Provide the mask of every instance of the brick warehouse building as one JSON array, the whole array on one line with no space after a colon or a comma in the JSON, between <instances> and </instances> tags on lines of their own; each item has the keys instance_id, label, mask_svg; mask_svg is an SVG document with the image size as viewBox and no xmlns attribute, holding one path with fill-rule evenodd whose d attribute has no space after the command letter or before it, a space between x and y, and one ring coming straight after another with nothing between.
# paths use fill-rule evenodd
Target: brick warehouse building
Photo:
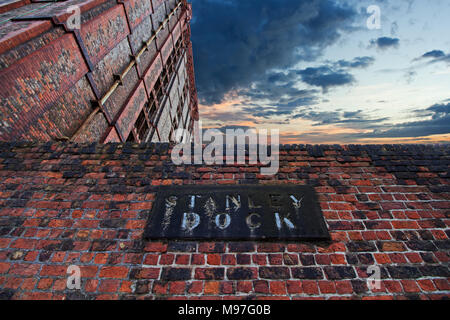
<instances>
[{"instance_id":1,"label":"brick warehouse building","mask_svg":"<svg viewBox=\"0 0 450 320\"><path fill-rule=\"evenodd\" d=\"M44 1L30 0L2 0L0 4L0 140L7 141L23 140L38 141L69 140L75 142L168 142L174 140L173 131L178 128L192 130L194 120L198 120L198 111L190 36L191 6L184 0L119 0L115 1L99 0ZM79 29L72 27L74 11L68 10L75 4L81 15Z\"/></svg>"},{"instance_id":2,"label":"brick warehouse building","mask_svg":"<svg viewBox=\"0 0 450 320\"><path fill-rule=\"evenodd\" d=\"M170 161L169 144L98 144L2 142L0 149L0 298L8 299L295 299L448 299L450 295L449 251L450 247L450 182L449 178L450 146L306 146L302 145L280 146L280 172L274 176L260 176L258 165L224 166L186 165L177 167ZM142 235L160 185L216 185L314 185L332 241L322 242L196 241L147 241ZM81 290L66 290L67 268L71 265L80 266L82 275ZM374 265L380 266L382 280L380 290L371 290L367 284L367 268Z\"/></svg>"},{"instance_id":3,"label":"brick warehouse building","mask_svg":"<svg viewBox=\"0 0 450 320\"><path fill-rule=\"evenodd\" d=\"M185 1L87 0L50 2L22 0L0 1L1 125L0 150L0 299L370 299L445 299L450 297L449 238L450 187L449 182L450 146L281 146L280 172L273 177L261 176L259 165L225 166L175 166L170 159L170 144L148 143L169 141L174 128L191 128L198 115L189 31L190 7ZM235 186L272 185L313 185L332 239L326 242L272 241L149 241L143 236L159 187L177 185ZM67 268L72 265L81 267L81 290L67 290ZM79 5L82 17L80 30L69 30L67 8L74 3ZM367 268L381 266L381 289L373 290L367 286ZM53 140L72 140L62 144Z\"/></svg>"}]
</instances>

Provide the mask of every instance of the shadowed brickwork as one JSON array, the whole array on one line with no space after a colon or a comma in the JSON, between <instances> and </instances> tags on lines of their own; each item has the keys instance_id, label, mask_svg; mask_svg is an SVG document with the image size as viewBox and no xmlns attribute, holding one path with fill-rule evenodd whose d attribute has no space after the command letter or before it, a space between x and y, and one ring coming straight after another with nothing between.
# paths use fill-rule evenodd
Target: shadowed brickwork
<instances>
[{"instance_id":1,"label":"shadowed brickwork","mask_svg":"<svg viewBox=\"0 0 450 320\"><path fill-rule=\"evenodd\" d=\"M218 298L223 299L416 299L450 299L450 272L449 268L450 232L450 146L307 146L303 145L281 146L280 172L274 177L260 176L258 165L224 166L172 166L168 144L62 144L0 143L0 299L78 299L186 299ZM258 184L308 184L315 187L332 239L329 243L222 242L178 242L144 241L142 235L153 204L158 186L181 184L209 185ZM80 266L82 275L81 291L66 289L67 268L71 265ZM372 291L367 284L367 268L375 264L381 267L381 289Z\"/></svg>"},{"instance_id":2,"label":"shadowed brickwork","mask_svg":"<svg viewBox=\"0 0 450 320\"><path fill-rule=\"evenodd\" d=\"M75 142L165 142L174 141L174 131L179 128L192 131L194 120L198 120L198 111L190 33L191 6L184 0L77 0L46 2L5 0L0 3L0 140L7 141L25 140L30 141L52 141L69 140ZM76 4L80 11L80 29L72 29L74 11L67 10Z\"/></svg>"}]
</instances>

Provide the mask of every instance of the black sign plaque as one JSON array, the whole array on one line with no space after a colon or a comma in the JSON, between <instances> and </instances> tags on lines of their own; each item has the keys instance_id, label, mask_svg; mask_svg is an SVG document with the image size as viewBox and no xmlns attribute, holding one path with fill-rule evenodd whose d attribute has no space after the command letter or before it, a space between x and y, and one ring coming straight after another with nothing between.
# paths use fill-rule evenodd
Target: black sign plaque
<instances>
[{"instance_id":1,"label":"black sign plaque","mask_svg":"<svg viewBox=\"0 0 450 320\"><path fill-rule=\"evenodd\" d=\"M330 239L329 235L314 189L310 186L241 186L191 186L161 187L157 194L151 215L148 221L144 235L145 239L190 240L227 240L231 241L252 240L298 240L309 241Z\"/></svg>"}]
</instances>

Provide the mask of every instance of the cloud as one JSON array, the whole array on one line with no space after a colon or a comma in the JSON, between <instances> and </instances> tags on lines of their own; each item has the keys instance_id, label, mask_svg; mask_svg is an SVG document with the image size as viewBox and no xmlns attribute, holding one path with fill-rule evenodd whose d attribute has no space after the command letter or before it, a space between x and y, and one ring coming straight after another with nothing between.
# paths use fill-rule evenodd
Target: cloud
<instances>
[{"instance_id":1,"label":"cloud","mask_svg":"<svg viewBox=\"0 0 450 320\"><path fill-rule=\"evenodd\" d=\"M340 60L336 62L332 62L328 61L328 64L318 67L312 67L296 71L296 72L300 77L302 81L312 86L321 87L325 93L329 88L333 87L349 85L353 84L356 81L354 77L350 72L351 69L366 68L373 64L375 60L373 57L365 56L363 57L357 57L352 60Z\"/></svg>"},{"instance_id":2,"label":"cloud","mask_svg":"<svg viewBox=\"0 0 450 320\"><path fill-rule=\"evenodd\" d=\"M399 27L397 22L393 22L391 25L391 35L394 36L398 33Z\"/></svg>"},{"instance_id":3,"label":"cloud","mask_svg":"<svg viewBox=\"0 0 450 320\"><path fill-rule=\"evenodd\" d=\"M355 58L351 61L343 60L339 60L337 63L338 66L345 68L366 68L373 64L376 60L372 57L366 56L362 57L357 57Z\"/></svg>"},{"instance_id":4,"label":"cloud","mask_svg":"<svg viewBox=\"0 0 450 320\"><path fill-rule=\"evenodd\" d=\"M422 137L441 134L446 134L450 133L450 103L442 103L440 104L436 104L424 110L415 110L414 112L418 117L430 118L428 119L419 121L399 123L387 129L377 129L372 132L364 134L360 137L369 138L394 138L417 137Z\"/></svg>"},{"instance_id":5,"label":"cloud","mask_svg":"<svg viewBox=\"0 0 450 320\"><path fill-rule=\"evenodd\" d=\"M353 69L365 68L371 65L375 61L374 57L357 57L351 60L340 60L336 62L327 61L327 63L319 67L302 69L292 69L284 71L276 71L268 72L260 80L253 82L250 88L240 90L238 95L249 100L245 101L248 106L243 109L254 117L269 118L275 116L289 116L295 113L296 109L303 106L310 106L318 104L320 91L316 89L300 89L297 87L303 83L315 87L321 88L323 92L327 92L330 88L340 86L351 85L356 81L353 75L349 72Z\"/></svg>"},{"instance_id":6,"label":"cloud","mask_svg":"<svg viewBox=\"0 0 450 320\"><path fill-rule=\"evenodd\" d=\"M415 59L415 61L424 59L428 60L428 63L431 64L435 63L442 62L450 63L450 54L446 54L444 51L440 50L433 50L426 53L420 57Z\"/></svg>"},{"instance_id":7,"label":"cloud","mask_svg":"<svg viewBox=\"0 0 450 320\"><path fill-rule=\"evenodd\" d=\"M298 73L301 77L302 81L312 86L320 87L325 91L332 87L347 85L351 84L355 82L355 78L350 74L344 71L340 70L334 70L329 67L325 66L323 67L313 68L309 68L302 70L298 71Z\"/></svg>"},{"instance_id":8,"label":"cloud","mask_svg":"<svg viewBox=\"0 0 450 320\"><path fill-rule=\"evenodd\" d=\"M439 50L434 50L429 52L428 52L423 55L422 58L440 58L445 56L445 53L443 51Z\"/></svg>"},{"instance_id":9,"label":"cloud","mask_svg":"<svg viewBox=\"0 0 450 320\"><path fill-rule=\"evenodd\" d=\"M192 36L198 92L201 103L209 105L222 102L227 92L250 88L253 82L258 81L265 76L268 71L289 69L297 63L303 61L314 61L321 56L325 48L337 42L343 33L351 31L358 13L346 3L329 0L200 0L192 0L194 16L192 23ZM327 79L330 85L340 81L329 74Z\"/></svg>"},{"instance_id":10,"label":"cloud","mask_svg":"<svg viewBox=\"0 0 450 320\"><path fill-rule=\"evenodd\" d=\"M303 108L296 113L292 118L297 119L302 118L300 119L310 120L315 122L313 126L333 125L337 125L342 127L368 129L372 127L377 127L383 122L389 120L387 117L383 118L372 118L366 113L362 110L352 111L344 111L340 110L332 111L316 111L311 108Z\"/></svg>"},{"instance_id":11,"label":"cloud","mask_svg":"<svg viewBox=\"0 0 450 320\"><path fill-rule=\"evenodd\" d=\"M405 73L405 79L408 84L411 84L414 80L415 78L418 74L415 70L411 68L412 69L408 69Z\"/></svg>"},{"instance_id":12,"label":"cloud","mask_svg":"<svg viewBox=\"0 0 450 320\"><path fill-rule=\"evenodd\" d=\"M371 41L371 46L375 46L379 49L384 50L391 48L398 48L400 43L400 39L396 38L384 37L380 37L380 38L372 40Z\"/></svg>"}]
</instances>

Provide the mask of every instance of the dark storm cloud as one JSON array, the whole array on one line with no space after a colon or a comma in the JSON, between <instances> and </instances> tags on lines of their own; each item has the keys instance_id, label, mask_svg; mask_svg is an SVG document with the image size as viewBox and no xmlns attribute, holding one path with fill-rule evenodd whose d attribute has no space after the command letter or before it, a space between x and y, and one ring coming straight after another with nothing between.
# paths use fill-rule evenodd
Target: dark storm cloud
<instances>
[{"instance_id":1,"label":"dark storm cloud","mask_svg":"<svg viewBox=\"0 0 450 320\"><path fill-rule=\"evenodd\" d=\"M343 86L352 84L356 81L354 77L350 72L350 69L366 68L375 62L375 58L366 56L364 57L357 57L352 60L340 60L336 62L330 62L325 65L317 67L312 67L296 71L302 81L310 85L322 88L325 92L332 87Z\"/></svg>"},{"instance_id":2,"label":"dark storm cloud","mask_svg":"<svg viewBox=\"0 0 450 320\"><path fill-rule=\"evenodd\" d=\"M318 103L320 99L320 90L314 89L299 89L298 85L302 83L315 87L321 88L325 92L333 87L348 85L352 84L356 81L350 73L352 69L366 68L376 60L372 57L357 57L352 60L340 60L336 62L328 62L322 66L297 70L293 69L282 72L269 72L263 77L259 81L255 81L250 88L240 90L240 96L248 99L247 106L243 110L255 117L269 118L275 116L288 116L295 113L296 108L304 106L310 106Z\"/></svg>"},{"instance_id":3,"label":"dark storm cloud","mask_svg":"<svg viewBox=\"0 0 450 320\"><path fill-rule=\"evenodd\" d=\"M355 80L354 76L342 70L334 70L329 67L325 66L326 67L309 68L302 70L298 72L301 77L302 81L312 86L320 87L325 91L332 87L347 85L352 84Z\"/></svg>"},{"instance_id":4,"label":"dark storm cloud","mask_svg":"<svg viewBox=\"0 0 450 320\"><path fill-rule=\"evenodd\" d=\"M444 104L436 104L424 110L416 110L415 114L420 117L426 117L431 119L397 124L394 127L374 130L373 132L362 135L361 137L368 138L396 138L419 137L441 134L446 134L450 133L450 103Z\"/></svg>"},{"instance_id":5,"label":"dark storm cloud","mask_svg":"<svg viewBox=\"0 0 450 320\"><path fill-rule=\"evenodd\" d=\"M390 48L396 48L398 47L400 43L400 39L396 38L384 37L380 37L380 38L372 40L371 41L371 46L375 46L379 49L384 50Z\"/></svg>"},{"instance_id":6,"label":"dark storm cloud","mask_svg":"<svg viewBox=\"0 0 450 320\"><path fill-rule=\"evenodd\" d=\"M287 70L300 61L315 61L325 48L337 41L342 33L352 29L352 24L357 15L354 9L340 2L327 0L192 0L194 16L192 23L192 35L198 91L202 103L209 104L222 102L224 95L232 90L248 89L252 83L262 79L268 71L276 69ZM307 81L315 83L322 88L349 81L349 75L334 75L330 73L321 79L317 73L314 77L306 77ZM288 90L281 87L280 90Z\"/></svg>"}]
</instances>

